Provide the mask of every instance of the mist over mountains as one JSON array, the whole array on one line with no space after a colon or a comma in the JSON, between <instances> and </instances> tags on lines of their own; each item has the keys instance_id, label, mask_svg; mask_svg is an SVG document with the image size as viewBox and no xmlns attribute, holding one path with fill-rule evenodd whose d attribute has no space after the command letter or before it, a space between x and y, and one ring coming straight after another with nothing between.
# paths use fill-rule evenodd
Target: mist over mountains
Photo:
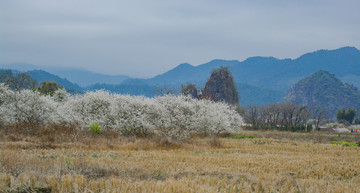
<instances>
[{"instance_id":1,"label":"mist over mountains","mask_svg":"<svg viewBox=\"0 0 360 193\"><path fill-rule=\"evenodd\" d=\"M218 59L196 66L186 63L181 64L167 72L148 79L131 78L125 75L113 76L100 74L81 69L48 67L42 68L33 65L21 64L13 64L4 66L0 66L0 68L8 68L23 71L42 69L67 81L73 83L72 87L80 91L100 89L104 88L117 93L136 95L154 96L154 91L156 88L163 87L180 90L182 84L195 83L199 89L203 87L212 70L221 66L228 66L234 78L240 97L240 104L244 105L251 104L266 104L278 102L283 98L288 90L294 84L298 81L321 69L332 73L341 80L354 86L360 88L360 51L354 47L345 47L334 50L321 50L305 54L295 59L279 59L272 57L251 57L243 61L233 60L222 60ZM32 76L38 80L43 80L39 72L35 73L33 71Z\"/></svg>"}]
</instances>

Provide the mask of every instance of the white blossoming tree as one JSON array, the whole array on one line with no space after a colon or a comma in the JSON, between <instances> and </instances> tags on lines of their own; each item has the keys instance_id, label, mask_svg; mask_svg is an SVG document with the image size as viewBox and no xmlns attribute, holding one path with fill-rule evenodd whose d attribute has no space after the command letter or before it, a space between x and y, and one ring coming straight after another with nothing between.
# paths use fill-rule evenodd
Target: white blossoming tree
<instances>
[{"instance_id":1,"label":"white blossoming tree","mask_svg":"<svg viewBox=\"0 0 360 193\"><path fill-rule=\"evenodd\" d=\"M97 124L104 129L116 129L127 135L146 135L150 132L171 138L179 139L183 139L195 133L208 134L214 134L224 131L232 131L243 124L242 118L232 107L224 103L218 103L207 100L198 100L183 96L164 96L153 98L148 98L140 96L135 96L112 94L104 90L100 90L93 92L88 92L82 95L71 96L63 89L59 89L51 96L45 96L31 90L13 91L1 83L0 88L0 123L3 125L16 125L14 124L37 126L44 126L53 124L64 125L74 125L81 129L86 129L92 124Z\"/></svg>"}]
</instances>

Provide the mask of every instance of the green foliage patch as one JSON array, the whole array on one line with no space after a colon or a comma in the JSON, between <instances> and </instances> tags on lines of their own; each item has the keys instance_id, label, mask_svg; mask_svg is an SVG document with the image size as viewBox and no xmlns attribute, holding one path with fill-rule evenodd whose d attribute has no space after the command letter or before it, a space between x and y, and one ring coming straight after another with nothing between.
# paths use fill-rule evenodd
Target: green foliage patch
<instances>
[{"instance_id":1,"label":"green foliage patch","mask_svg":"<svg viewBox=\"0 0 360 193\"><path fill-rule=\"evenodd\" d=\"M54 81L45 81L40 84L42 85L37 88L37 91L44 95L48 95L53 96L56 90L64 88L64 87L59 85Z\"/></svg>"},{"instance_id":2,"label":"green foliage patch","mask_svg":"<svg viewBox=\"0 0 360 193\"><path fill-rule=\"evenodd\" d=\"M95 134L100 134L102 131L101 125L100 127L97 123L94 123L90 125L90 131L94 133Z\"/></svg>"},{"instance_id":3,"label":"green foliage patch","mask_svg":"<svg viewBox=\"0 0 360 193\"><path fill-rule=\"evenodd\" d=\"M347 146L352 146L357 147L358 145L358 143L354 142L349 142L339 141L335 141L330 144L334 145L338 145Z\"/></svg>"}]
</instances>

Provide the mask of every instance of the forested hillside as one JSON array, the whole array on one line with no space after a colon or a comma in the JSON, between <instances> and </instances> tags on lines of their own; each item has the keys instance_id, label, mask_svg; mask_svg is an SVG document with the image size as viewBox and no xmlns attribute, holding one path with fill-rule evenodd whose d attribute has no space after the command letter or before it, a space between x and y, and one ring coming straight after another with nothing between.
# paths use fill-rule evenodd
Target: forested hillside
<instances>
[{"instance_id":1,"label":"forested hillside","mask_svg":"<svg viewBox=\"0 0 360 193\"><path fill-rule=\"evenodd\" d=\"M325 107L329 113L331 117L335 117L337 111L342 108L348 108L350 107L355 109L360 107L360 94L359 90L355 87L349 84L345 83L338 79L335 75L328 72L329 71L320 70L301 80L292 86L283 100L285 102L291 102L300 105L305 105L311 107L317 106L321 107Z\"/></svg>"}]
</instances>

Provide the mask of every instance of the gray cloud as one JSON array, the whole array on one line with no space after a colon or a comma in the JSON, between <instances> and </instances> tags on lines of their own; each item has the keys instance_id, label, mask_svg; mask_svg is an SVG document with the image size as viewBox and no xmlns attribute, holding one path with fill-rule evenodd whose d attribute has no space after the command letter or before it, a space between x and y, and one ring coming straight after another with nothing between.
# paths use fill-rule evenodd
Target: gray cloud
<instances>
[{"instance_id":1,"label":"gray cloud","mask_svg":"<svg viewBox=\"0 0 360 193\"><path fill-rule=\"evenodd\" d=\"M278 0L274 1L262 0L255 1L247 0L243 1L227 0L222 1L210 0L176 0L172 1L160 0L149 1L143 0L129 0L125 1L109 0L0 0L0 63L25 62L38 65L69 66L81 67L102 73L121 74L126 74L137 77L149 77L168 70L181 63L188 62L196 65L207 62L215 58L243 60L247 57L256 55L267 56L274 56L280 58L297 57L303 53L319 49L332 49L344 46L355 46L359 48L360 42L360 13L358 9L360 1L354 0L337 1L333 0Z\"/></svg>"}]
</instances>

